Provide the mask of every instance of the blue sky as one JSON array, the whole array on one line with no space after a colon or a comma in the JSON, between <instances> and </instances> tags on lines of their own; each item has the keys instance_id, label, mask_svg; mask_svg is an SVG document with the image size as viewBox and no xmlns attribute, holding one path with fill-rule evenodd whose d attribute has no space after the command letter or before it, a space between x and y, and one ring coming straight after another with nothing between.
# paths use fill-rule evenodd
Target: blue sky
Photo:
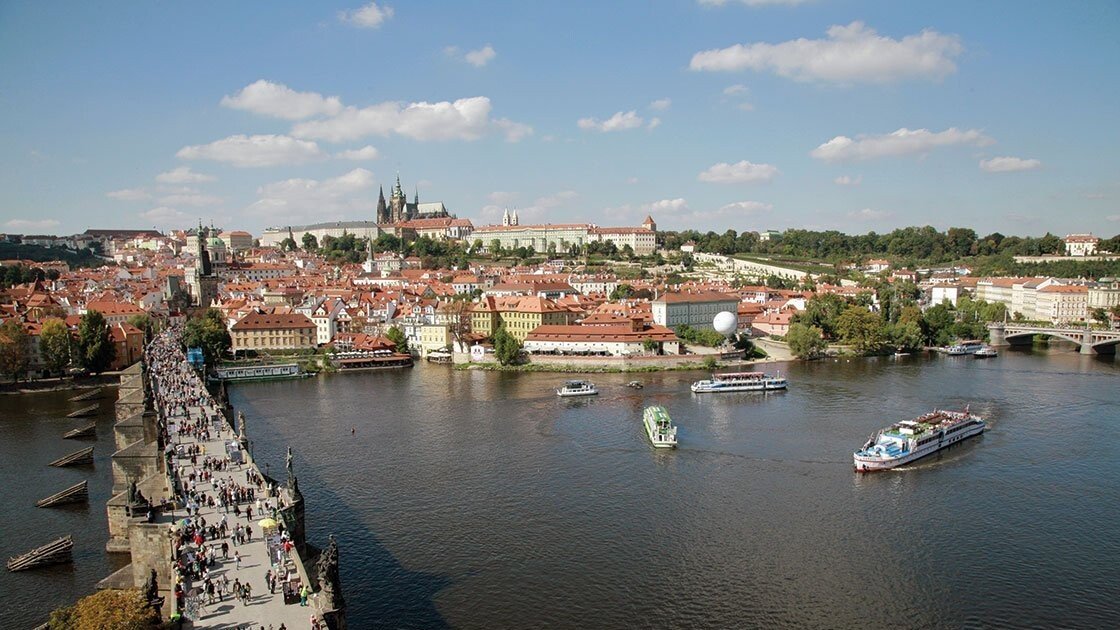
<instances>
[{"instance_id":1,"label":"blue sky","mask_svg":"<svg viewBox=\"0 0 1120 630\"><path fill-rule=\"evenodd\" d=\"M185 227L201 220L258 234L265 226L372 217L379 186L390 187L398 170L405 188L481 225L500 220L502 207L518 208L522 222L593 222L603 225L634 225L650 212L664 229L838 229L855 234L909 225L968 226L983 234L1120 233L1120 127L1116 123L1120 93L1120 4L1113 2L867 2L836 0L692 0L538 3L386 2L2 3L0 11L0 231L66 234L92 227Z\"/></svg>"}]
</instances>

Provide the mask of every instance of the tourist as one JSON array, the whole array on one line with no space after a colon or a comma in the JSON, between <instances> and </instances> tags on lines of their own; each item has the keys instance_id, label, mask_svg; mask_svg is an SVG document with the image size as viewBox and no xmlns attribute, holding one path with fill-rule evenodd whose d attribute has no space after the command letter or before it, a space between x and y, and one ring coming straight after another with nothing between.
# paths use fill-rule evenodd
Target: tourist
<instances>
[{"instance_id":1,"label":"tourist","mask_svg":"<svg viewBox=\"0 0 1120 630\"><path fill-rule=\"evenodd\" d=\"M300 600L300 606L307 606L307 601L309 593L309 589L305 583L301 588L299 592Z\"/></svg>"}]
</instances>

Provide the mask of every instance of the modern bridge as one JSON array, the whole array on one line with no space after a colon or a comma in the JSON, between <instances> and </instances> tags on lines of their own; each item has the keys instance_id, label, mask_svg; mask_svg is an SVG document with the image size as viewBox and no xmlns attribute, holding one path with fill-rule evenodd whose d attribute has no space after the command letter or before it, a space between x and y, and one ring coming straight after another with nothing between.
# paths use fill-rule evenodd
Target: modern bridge
<instances>
[{"instance_id":1,"label":"modern bridge","mask_svg":"<svg viewBox=\"0 0 1120 630\"><path fill-rule=\"evenodd\" d=\"M1005 346L1027 341L1035 335L1046 335L1063 338L1079 345L1081 354L1114 354L1120 341L1120 331L1065 327L1049 327L1036 325L995 322L987 325L990 332L990 346Z\"/></svg>"}]
</instances>

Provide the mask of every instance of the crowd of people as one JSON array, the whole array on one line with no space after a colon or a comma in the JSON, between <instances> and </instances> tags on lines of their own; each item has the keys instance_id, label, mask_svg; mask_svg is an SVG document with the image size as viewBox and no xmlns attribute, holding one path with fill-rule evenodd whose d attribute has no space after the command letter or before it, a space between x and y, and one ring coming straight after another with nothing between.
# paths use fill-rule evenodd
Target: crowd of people
<instances>
[{"instance_id":1,"label":"crowd of people","mask_svg":"<svg viewBox=\"0 0 1120 630\"><path fill-rule=\"evenodd\" d=\"M186 362L175 328L158 335L145 351L149 389L159 411L160 439L173 492L172 501L162 500L160 506L175 519L175 510L182 510L183 517L176 520L170 531L174 580L173 591L178 609L198 618L207 605L235 602L247 607L255 603L252 581L241 572L244 555L237 548L254 542L254 518L269 519L275 524L267 528L279 533L284 554L294 553L288 533L284 531L278 512L283 506L283 497L276 485L268 482L253 466L243 463L242 445L193 368ZM277 590L278 573L270 566L261 575L259 600L274 597ZM305 583L299 591L302 605L306 605L310 591ZM221 452L206 451L216 441L222 445ZM318 616L311 615L311 628L320 628ZM266 628L259 621L250 627ZM267 551L255 556L269 558ZM282 622L278 630L288 630Z\"/></svg>"}]
</instances>

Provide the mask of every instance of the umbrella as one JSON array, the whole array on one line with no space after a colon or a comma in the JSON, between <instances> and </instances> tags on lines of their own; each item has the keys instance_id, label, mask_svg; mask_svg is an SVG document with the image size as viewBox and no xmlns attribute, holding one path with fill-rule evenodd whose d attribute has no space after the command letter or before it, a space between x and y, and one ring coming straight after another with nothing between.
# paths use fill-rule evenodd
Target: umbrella
<instances>
[{"instance_id":1,"label":"umbrella","mask_svg":"<svg viewBox=\"0 0 1120 630\"><path fill-rule=\"evenodd\" d=\"M277 522L271 518L266 518L259 521L258 524L261 528L273 528L277 526Z\"/></svg>"}]
</instances>

